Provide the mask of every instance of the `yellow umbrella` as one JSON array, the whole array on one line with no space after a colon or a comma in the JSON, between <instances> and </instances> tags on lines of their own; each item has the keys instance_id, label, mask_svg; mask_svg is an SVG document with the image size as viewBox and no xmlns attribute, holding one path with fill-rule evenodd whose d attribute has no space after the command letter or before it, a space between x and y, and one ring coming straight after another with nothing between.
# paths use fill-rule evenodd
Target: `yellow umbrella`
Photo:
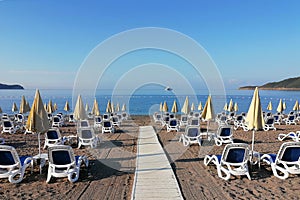
<instances>
[{"instance_id":1,"label":"yellow umbrella","mask_svg":"<svg viewBox=\"0 0 300 200\"><path fill-rule=\"evenodd\" d=\"M115 110L113 102L111 102L111 112L114 113L115 111Z\"/></svg>"},{"instance_id":2,"label":"yellow umbrella","mask_svg":"<svg viewBox=\"0 0 300 200\"><path fill-rule=\"evenodd\" d=\"M53 113L54 111L52 103L52 100L49 100L47 107L47 112L49 113Z\"/></svg>"},{"instance_id":3,"label":"yellow umbrella","mask_svg":"<svg viewBox=\"0 0 300 200\"><path fill-rule=\"evenodd\" d=\"M26 102L24 94L21 99L20 108L19 113L26 113Z\"/></svg>"},{"instance_id":4,"label":"yellow umbrella","mask_svg":"<svg viewBox=\"0 0 300 200\"><path fill-rule=\"evenodd\" d=\"M234 111L234 105L232 100L231 98L228 106L228 109L226 109L230 112Z\"/></svg>"},{"instance_id":5,"label":"yellow umbrella","mask_svg":"<svg viewBox=\"0 0 300 200\"><path fill-rule=\"evenodd\" d=\"M198 106L198 110L201 111L203 108L201 101Z\"/></svg>"},{"instance_id":6,"label":"yellow umbrella","mask_svg":"<svg viewBox=\"0 0 300 200\"><path fill-rule=\"evenodd\" d=\"M89 110L89 106L87 102L85 106L85 111L88 112Z\"/></svg>"},{"instance_id":7,"label":"yellow umbrella","mask_svg":"<svg viewBox=\"0 0 300 200\"><path fill-rule=\"evenodd\" d=\"M191 111L194 111L195 110L195 106L193 102L191 105Z\"/></svg>"},{"instance_id":8,"label":"yellow umbrella","mask_svg":"<svg viewBox=\"0 0 300 200\"><path fill-rule=\"evenodd\" d=\"M228 110L228 106L226 102L223 108L224 111L227 111Z\"/></svg>"},{"instance_id":9,"label":"yellow umbrella","mask_svg":"<svg viewBox=\"0 0 300 200\"><path fill-rule=\"evenodd\" d=\"M189 105L189 100L187 96L186 97L185 101L181 110L182 113L187 114L188 114L190 110Z\"/></svg>"},{"instance_id":10,"label":"yellow umbrella","mask_svg":"<svg viewBox=\"0 0 300 200\"><path fill-rule=\"evenodd\" d=\"M55 112L58 108L56 103L54 103L53 108Z\"/></svg>"},{"instance_id":11,"label":"yellow umbrella","mask_svg":"<svg viewBox=\"0 0 300 200\"><path fill-rule=\"evenodd\" d=\"M284 109L283 110L283 106L282 99L280 99L277 109L277 112L282 113Z\"/></svg>"},{"instance_id":12,"label":"yellow umbrella","mask_svg":"<svg viewBox=\"0 0 300 200\"><path fill-rule=\"evenodd\" d=\"M126 106L125 102L122 106L122 111L125 112L126 110Z\"/></svg>"},{"instance_id":13,"label":"yellow umbrella","mask_svg":"<svg viewBox=\"0 0 300 200\"><path fill-rule=\"evenodd\" d=\"M26 112L30 112L31 109L28 101L26 101L25 112L26 114Z\"/></svg>"},{"instance_id":14,"label":"yellow umbrella","mask_svg":"<svg viewBox=\"0 0 300 200\"><path fill-rule=\"evenodd\" d=\"M118 112L120 111L120 107L119 103L117 103L115 111Z\"/></svg>"},{"instance_id":15,"label":"yellow umbrella","mask_svg":"<svg viewBox=\"0 0 300 200\"><path fill-rule=\"evenodd\" d=\"M254 92L252 100L248 111L247 116L245 120L248 126L249 131L250 130L253 130L252 139L252 151L253 153L254 144L255 130L259 130L263 129L264 125L264 121L261 104L261 103L257 86Z\"/></svg>"},{"instance_id":16,"label":"yellow umbrella","mask_svg":"<svg viewBox=\"0 0 300 200\"><path fill-rule=\"evenodd\" d=\"M44 108L47 112L47 105L48 104L44 103Z\"/></svg>"},{"instance_id":17,"label":"yellow umbrella","mask_svg":"<svg viewBox=\"0 0 300 200\"><path fill-rule=\"evenodd\" d=\"M163 110L163 105L161 101L159 111L162 112Z\"/></svg>"},{"instance_id":18,"label":"yellow umbrella","mask_svg":"<svg viewBox=\"0 0 300 200\"><path fill-rule=\"evenodd\" d=\"M84 110L84 105L82 100L81 95L79 95L75 106L74 113L74 118L77 120L82 120L87 119L87 115L85 109Z\"/></svg>"},{"instance_id":19,"label":"yellow umbrella","mask_svg":"<svg viewBox=\"0 0 300 200\"><path fill-rule=\"evenodd\" d=\"M293 108L294 111L299 111L299 103L297 99Z\"/></svg>"},{"instance_id":20,"label":"yellow umbrella","mask_svg":"<svg viewBox=\"0 0 300 200\"><path fill-rule=\"evenodd\" d=\"M238 107L237 101L236 103L235 101L234 107L234 111L237 112L239 108Z\"/></svg>"},{"instance_id":21,"label":"yellow umbrella","mask_svg":"<svg viewBox=\"0 0 300 200\"><path fill-rule=\"evenodd\" d=\"M18 108L15 102L14 101L12 108L12 112L17 112L18 110Z\"/></svg>"},{"instance_id":22,"label":"yellow umbrella","mask_svg":"<svg viewBox=\"0 0 300 200\"><path fill-rule=\"evenodd\" d=\"M67 100L64 107L64 111L68 112L70 109L70 107L68 102Z\"/></svg>"},{"instance_id":23,"label":"yellow umbrella","mask_svg":"<svg viewBox=\"0 0 300 200\"><path fill-rule=\"evenodd\" d=\"M96 116L100 116L100 112L98 103L96 99L95 98L94 103L92 109L92 114Z\"/></svg>"},{"instance_id":24,"label":"yellow umbrella","mask_svg":"<svg viewBox=\"0 0 300 200\"><path fill-rule=\"evenodd\" d=\"M171 112L173 113L177 113L178 111L177 103L176 100L174 100Z\"/></svg>"},{"instance_id":25,"label":"yellow umbrella","mask_svg":"<svg viewBox=\"0 0 300 200\"><path fill-rule=\"evenodd\" d=\"M49 124L48 116L46 111L44 108L42 100L40 95L39 90L36 90L35 97L30 111L26 125L26 129L34 133L38 133L39 149L39 155L41 154L40 149L40 133L43 133L47 132L50 127Z\"/></svg>"},{"instance_id":26,"label":"yellow umbrella","mask_svg":"<svg viewBox=\"0 0 300 200\"><path fill-rule=\"evenodd\" d=\"M164 101L163 107L163 111L166 112L168 112L168 106L166 101Z\"/></svg>"},{"instance_id":27,"label":"yellow umbrella","mask_svg":"<svg viewBox=\"0 0 300 200\"><path fill-rule=\"evenodd\" d=\"M283 102L283 110L286 110L286 102Z\"/></svg>"},{"instance_id":28,"label":"yellow umbrella","mask_svg":"<svg viewBox=\"0 0 300 200\"><path fill-rule=\"evenodd\" d=\"M207 132L208 134L209 122L209 121L215 118L215 115L212 103L211 95L209 95L203 110L202 114L202 118L207 121L208 121L207 126Z\"/></svg>"},{"instance_id":29,"label":"yellow umbrella","mask_svg":"<svg viewBox=\"0 0 300 200\"><path fill-rule=\"evenodd\" d=\"M205 120L210 120L215 118L215 115L213 107L212 102L211 96L209 95L203 110L202 114L202 118Z\"/></svg>"},{"instance_id":30,"label":"yellow umbrella","mask_svg":"<svg viewBox=\"0 0 300 200\"><path fill-rule=\"evenodd\" d=\"M107 113L111 113L112 111L111 104L110 100L108 100L107 107L106 106L106 111Z\"/></svg>"},{"instance_id":31,"label":"yellow umbrella","mask_svg":"<svg viewBox=\"0 0 300 200\"><path fill-rule=\"evenodd\" d=\"M270 101L267 107L267 110L272 111L273 107L272 106L272 102Z\"/></svg>"}]
</instances>

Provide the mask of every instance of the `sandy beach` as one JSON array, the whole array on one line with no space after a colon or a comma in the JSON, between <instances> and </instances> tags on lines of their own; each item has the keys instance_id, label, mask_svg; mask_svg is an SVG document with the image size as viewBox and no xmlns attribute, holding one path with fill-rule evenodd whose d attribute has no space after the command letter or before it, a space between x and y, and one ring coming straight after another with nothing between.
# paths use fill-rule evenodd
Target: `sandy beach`
<instances>
[{"instance_id":1,"label":"sandy beach","mask_svg":"<svg viewBox=\"0 0 300 200\"><path fill-rule=\"evenodd\" d=\"M138 126L143 125L153 125L172 165L174 171L185 199L299 199L300 191L298 186L300 183L300 177L296 175L290 175L288 179L282 180L275 177L268 166L263 163L260 169L256 166L251 167L251 182L246 176L238 177L233 177L228 181L224 181L217 176L217 172L215 166L204 166L203 159L206 154L221 154L224 146L219 147L208 144L203 146L193 145L189 147L184 147L178 140L181 133L185 130L183 129L179 132L168 132L159 125L154 123L149 116L132 116L131 119L123 123L114 134L106 134L97 133L102 140L99 146L95 150L85 146L78 150L73 144L75 155L86 155L91 163L88 168L82 167L80 171L80 177L78 181L74 183L70 183L66 178L52 178L49 184L46 183L47 170L47 164L43 169L42 174L39 174L39 168L35 164L33 173L28 169L22 182L18 184L12 184L6 179L0 179L0 199L130 199L134 176L136 146L136 142L138 131ZM282 142L278 141L277 137L279 133L285 133L298 130L299 125L276 125L278 131L257 131L255 137L255 151L262 153L277 153ZM7 144L15 147L19 155L34 155L38 154L38 142L37 135L17 133L13 135L3 134L0 136L5 138ZM252 131L246 132L238 130L234 132L234 142L240 142L251 143ZM65 136L76 134L76 129L74 125L68 124L68 126L60 128L62 135ZM209 126L211 130L216 129L217 125L213 123ZM203 124L200 128L205 129L207 124ZM48 150L42 150L45 154ZM44 140L42 135L42 146Z\"/></svg>"}]
</instances>

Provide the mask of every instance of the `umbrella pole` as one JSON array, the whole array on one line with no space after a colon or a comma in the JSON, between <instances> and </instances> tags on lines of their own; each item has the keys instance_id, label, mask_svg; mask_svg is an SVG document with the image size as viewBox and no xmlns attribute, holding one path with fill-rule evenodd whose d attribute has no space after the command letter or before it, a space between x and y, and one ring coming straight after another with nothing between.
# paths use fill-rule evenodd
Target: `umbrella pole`
<instances>
[{"instance_id":1,"label":"umbrella pole","mask_svg":"<svg viewBox=\"0 0 300 200\"><path fill-rule=\"evenodd\" d=\"M41 157L41 153L40 146L41 146L40 143L40 133L38 133L38 138L39 152L39 157Z\"/></svg>"},{"instance_id":2,"label":"umbrella pole","mask_svg":"<svg viewBox=\"0 0 300 200\"><path fill-rule=\"evenodd\" d=\"M253 128L252 136L252 140L251 153L251 163L253 159L254 143L255 135L255 131Z\"/></svg>"}]
</instances>

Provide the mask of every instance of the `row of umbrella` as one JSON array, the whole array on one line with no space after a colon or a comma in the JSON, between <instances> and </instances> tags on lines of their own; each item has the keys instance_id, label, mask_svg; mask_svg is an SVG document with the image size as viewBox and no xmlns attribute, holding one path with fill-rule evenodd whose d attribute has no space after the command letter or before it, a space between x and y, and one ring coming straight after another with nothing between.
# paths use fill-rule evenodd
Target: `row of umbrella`
<instances>
[{"instance_id":1,"label":"row of umbrella","mask_svg":"<svg viewBox=\"0 0 300 200\"><path fill-rule=\"evenodd\" d=\"M282 98L281 100L280 98L279 103L276 110L277 112L282 113L285 109L286 111L286 103L282 101ZM299 103L297 99L293 107L294 112L295 111L299 111L300 109ZM267 110L271 111L273 110L273 106L271 101L270 101L267 107Z\"/></svg>"},{"instance_id":2,"label":"row of umbrella","mask_svg":"<svg viewBox=\"0 0 300 200\"><path fill-rule=\"evenodd\" d=\"M225 111L234 112L232 111L237 112L238 110L238 104L235 102L234 104L233 101L231 98L228 104L226 102L223 109Z\"/></svg>"}]
</instances>

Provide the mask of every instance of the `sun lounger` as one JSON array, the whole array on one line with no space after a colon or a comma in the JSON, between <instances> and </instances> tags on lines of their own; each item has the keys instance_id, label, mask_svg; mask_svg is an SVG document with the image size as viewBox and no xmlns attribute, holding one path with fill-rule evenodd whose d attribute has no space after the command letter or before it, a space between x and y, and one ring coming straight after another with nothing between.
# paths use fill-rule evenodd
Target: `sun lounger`
<instances>
[{"instance_id":1,"label":"sun lounger","mask_svg":"<svg viewBox=\"0 0 300 200\"><path fill-rule=\"evenodd\" d=\"M9 182L14 183L18 183L22 181L25 173L26 168L31 165L32 158L28 156L23 156L19 157L17 152L14 147L5 145L0 145L0 178L8 178Z\"/></svg>"},{"instance_id":2,"label":"sun lounger","mask_svg":"<svg viewBox=\"0 0 300 200\"><path fill-rule=\"evenodd\" d=\"M216 165L218 174L219 177L225 180L229 180L232 174L233 175L235 176L240 175L246 175L250 181L251 179L248 168L249 152L250 152L248 144L240 143L235 143L231 144L227 144L224 149L222 155L206 155L204 159L204 163L206 166L210 164L212 164Z\"/></svg>"},{"instance_id":3,"label":"sun lounger","mask_svg":"<svg viewBox=\"0 0 300 200\"><path fill-rule=\"evenodd\" d=\"M277 154L264 154L260 159L270 165L273 172L274 176L278 177L276 178L284 179L288 178L289 174L300 174L300 143L298 142L287 142L282 144Z\"/></svg>"},{"instance_id":4,"label":"sun lounger","mask_svg":"<svg viewBox=\"0 0 300 200\"><path fill-rule=\"evenodd\" d=\"M188 124L188 116L186 115L181 115L180 126L187 126Z\"/></svg>"},{"instance_id":5,"label":"sun lounger","mask_svg":"<svg viewBox=\"0 0 300 200\"><path fill-rule=\"evenodd\" d=\"M170 119L168 124L167 125L167 132L173 131L177 131L178 132L180 128L179 125L179 121L178 123L177 119L171 118L173 119Z\"/></svg>"},{"instance_id":6,"label":"sun lounger","mask_svg":"<svg viewBox=\"0 0 300 200\"><path fill-rule=\"evenodd\" d=\"M67 140L67 138L66 137L62 137L58 128L52 128L48 130L45 134L45 138L44 149L47 147L53 146L56 145L63 145Z\"/></svg>"},{"instance_id":7,"label":"sun lounger","mask_svg":"<svg viewBox=\"0 0 300 200\"><path fill-rule=\"evenodd\" d=\"M297 133L293 132L291 132L286 134L280 133L278 136L278 140L282 141L286 139L291 139L295 141L295 142L299 142L300 140L300 131L295 132Z\"/></svg>"},{"instance_id":8,"label":"sun lounger","mask_svg":"<svg viewBox=\"0 0 300 200\"><path fill-rule=\"evenodd\" d=\"M91 128L83 128L79 129L77 134L78 136L78 147L79 149L82 145L85 146L90 146L92 148L96 148L99 141L99 139L95 134L93 129Z\"/></svg>"},{"instance_id":9,"label":"sun lounger","mask_svg":"<svg viewBox=\"0 0 300 200\"><path fill-rule=\"evenodd\" d=\"M79 177L80 167L82 163L87 167L88 165L88 159L84 156L74 156L73 152L72 147L63 145L57 145L59 146L55 146L49 147L48 152L49 165L48 170L47 178L46 182L48 183L53 175L53 177L68 177L69 182L75 182L77 181Z\"/></svg>"},{"instance_id":10,"label":"sun lounger","mask_svg":"<svg viewBox=\"0 0 300 200\"><path fill-rule=\"evenodd\" d=\"M184 146L188 146L192 144L199 144L200 147L201 145L201 140L202 135L200 131L200 127L198 126L194 126L188 125L190 126L186 126L185 131L185 133L180 136L179 141L180 142L182 141Z\"/></svg>"},{"instance_id":11,"label":"sun lounger","mask_svg":"<svg viewBox=\"0 0 300 200\"><path fill-rule=\"evenodd\" d=\"M3 122L2 120L2 133L7 133L12 134L16 133L16 131L20 128L16 126L16 128L14 125L12 121L8 120L4 120Z\"/></svg>"},{"instance_id":12,"label":"sun lounger","mask_svg":"<svg viewBox=\"0 0 300 200\"><path fill-rule=\"evenodd\" d=\"M297 125L296 118L296 116L294 115L288 115L288 117L282 120L287 124L285 125Z\"/></svg>"},{"instance_id":13,"label":"sun lounger","mask_svg":"<svg viewBox=\"0 0 300 200\"><path fill-rule=\"evenodd\" d=\"M272 129L272 130L276 131L276 127L274 125L275 121L274 117L268 117L265 122L264 129L263 127L264 131L268 131Z\"/></svg>"},{"instance_id":14,"label":"sun lounger","mask_svg":"<svg viewBox=\"0 0 300 200\"><path fill-rule=\"evenodd\" d=\"M108 120L107 121L103 121L102 132L103 133L107 133L105 132L112 133L114 132L114 127L113 129L112 122Z\"/></svg>"},{"instance_id":15,"label":"sun lounger","mask_svg":"<svg viewBox=\"0 0 300 200\"><path fill-rule=\"evenodd\" d=\"M220 146L225 143L233 143L233 138L232 140L233 132L233 128L232 126L224 125L222 127L221 125L218 129L216 136L214 137L215 143L218 146Z\"/></svg>"}]
</instances>

